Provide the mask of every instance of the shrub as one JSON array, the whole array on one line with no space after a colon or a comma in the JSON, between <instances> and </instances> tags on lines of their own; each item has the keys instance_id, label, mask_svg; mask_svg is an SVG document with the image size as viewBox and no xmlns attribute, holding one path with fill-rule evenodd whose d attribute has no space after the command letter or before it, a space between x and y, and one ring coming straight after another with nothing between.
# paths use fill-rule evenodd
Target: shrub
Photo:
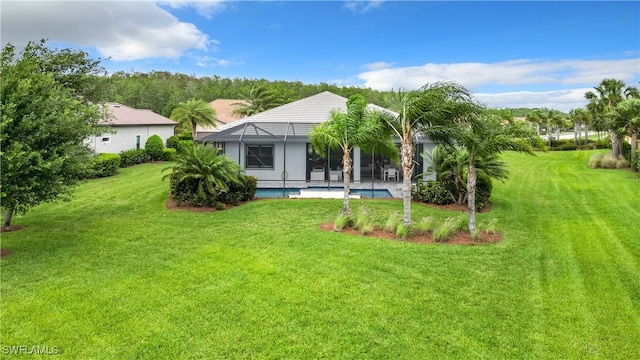
<instances>
[{"instance_id":1,"label":"shrub","mask_svg":"<svg viewBox=\"0 0 640 360\"><path fill-rule=\"evenodd\" d=\"M349 212L341 212L336 218L335 222L334 223L334 230L336 231L340 231L353 225L353 218L351 213Z\"/></svg>"},{"instance_id":2,"label":"shrub","mask_svg":"<svg viewBox=\"0 0 640 360\"><path fill-rule=\"evenodd\" d=\"M442 223L434 228L433 233L433 237L434 241L441 243L446 241L451 235L456 227L456 222L457 222L455 218L449 217Z\"/></svg>"},{"instance_id":3,"label":"shrub","mask_svg":"<svg viewBox=\"0 0 640 360\"><path fill-rule=\"evenodd\" d=\"M453 202L447 191L447 190L443 184L437 181L432 180L428 180L427 182L418 181L412 195L413 199L421 202L441 205L445 205L450 204Z\"/></svg>"},{"instance_id":4,"label":"shrub","mask_svg":"<svg viewBox=\"0 0 640 360\"><path fill-rule=\"evenodd\" d=\"M106 177L114 175L117 171L120 165L121 158L118 154L110 153L101 153L89 159L90 168L88 174L87 174L89 178L93 178Z\"/></svg>"},{"instance_id":5,"label":"shrub","mask_svg":"<svg viewBox=\"0 0 640 360\"><path fill-rule=\"evenodd\" d=\"M242 201L250 201L255 195L257 184L257 180L254 176L238 175L238 183L232 182L228 183L228 191L218 193L218 199L221 203L236 206Z\"/></svg>"},{"instance_id":6,"label":"shrub","mask_svg":"<svg viewBox=\"0 0 640 360\"><path fill-rule=\"evenodd\" d=\"M460 215L455 219L455 229L459 231L464 231L469 228L468 227L468 215L464 213Z\"/></svg>"},{"instance_id":7,"label":"shrub","mask_svg":"<svg viewBox=\"0 0 640 360\"><path fill-rule=\"evenodd\" d=\"M385 224L384 231L389 232L395 233L398 226L401 222L401 220L399 216L399 213L395 212L394 211L388 218Z\"/></svg>"},{"instance_id":8,"label":"shrub","mask_svg":"<svg viewBox=\"0 0 640 360\"><path fill-rule=\"evenodd\" d=\"M181 133L177 136L179 140L188 140L191 142L193 142L193 138L192 133L191 131L187 131Z\"/></svg>"},{"instance_id":9,"label":"shrub","mask_svg":"<svg viewBox=\"0 0 640 360\"><path fill-rule=\"evenodd\" d=\"M132 149L130 150L126 150L119 153L121 158L120 167L124 168L130 166L142 163L147 161L148 157L144 149Z\"/></svg>"},{"instance_id":10,"label":"shrub","mask_svg":"<svg viewBox=\"0 0 640 360\"><path fill-rule=\"evenodd\" d=\"M636 152L634 159L635 161L635 165L634 167L635 171L640 172L640 150L639 148Z\"/></svg>"},{"instance_id":11,"label":"shrub","mask_svg":"<svg viewBox=\"0 0 640 360\"><path fill-rule=\"evenodd\" d=\"M194 145L194 141L192 140L179 140L178 150L177 148L178 153L182 153L184 150L184 149Z\"/></svg>"},{"instance_id":12,"label":"shrub","mask_svg":"<svg viewBox=\"0 0 640 360\"><path fill-rule=\"evenodd\" d=\"M626 168L630 167L630 163L627 159L620 157L616 162L616 167L617 169Z\"/></svg>"},{"instance_id":13,"label":"shrub","mask_svg":"<svg viewBox=\"0 0 640 360\"><path fill-rule=\"evenodd\" d=\"M167 161L175 161L176 159L177 153L176 149L172 148L164 148L162 152L162 160Z\"/></svg>"},{"instance_id":14,"label":"shrub","mask_svg":"<svg viewBox=\"0 0 640 360\"><path fill-rule=\"evenodd\" d=\"M603 156L600 163L600 167L610 169L616 168L617 163L617 159L616 159L610 154Z\"/></svg>"},{"instance_id":15,"label":"shrub","mask_svg":"<svg viewBox=\"0 0 640 360\"><path fill-rule=\"evenodd\" d=\"M601 163L603 156L602 154L594 154L596 155L592 155L589 160L588 165L591 168L599 168L601 165Z\"/></svg>"},{"instance_id":16,"label":"shrub","mask_svg":"<svg viewBox=\"0 0 640 360\"><path fill-rule=\"evenodd\" d=\"M493 218L488 222L486 226L481 226L484 227L486 232L489 234L495 234L496 232L496 225L498 220L497 218Z\"/></svg>"},{"instance_id":17,"label":"shrub","mask_svg":"<svg viewBox=\"0 0 640 360\"><path fill-rule=\"evenodd\" d=\"M166 139L166 148L171 148L176 150L177 151L181 150L180 149L180 141L178 137L174 135Z\"/></svg>"},{"instance_id":18,"label":"shrub","mask_svg":"<svg viewBox=\"0 0 640 360\"><path fill-rule=\"evenodd\" d=\"M402 223L399 223L396 229L396 238L401 239L406 239L411 236L412 231L411 230L411 226L405 224L401 222Z\"/></svg>"},{"instance_id":19,"label":"shrub","mask_svg":"<svg viewBox=\"0 0 640 360\"><path fill-rule=\"evenodd\" d=\"M487 204L489 200L492 193L492 183L491 179L487 176L483 174L478 174L476 184L476 191L475 206L477 210L484 208Z\"/></svg>"},{"instance_id":20,"label":"shrub","mask_svg":"<svg viewBox=\"0 0 640 360\"><path fill-rule=\"evenodd\" d=\"M157 135L153 135L148 138L145 144L145 150L149 158L153 161L162 160L164 146L161 138Z\"/></svg>"},{"instance_id":21,"label":"shrub","mask_svg":"<svg viewBox=\"0 0 640 360\"><path fill-rule=\"evenodd\" d=\"M482 237L481 232L479 228L477 228L470 234L473 241L480 241Z\"/></svg>"},{"instance_id":22,"label":"shrub","mask_svg":"<svg viewBox=\"0 0 640 360\"><path fill-rule=\"evenodd\" d=\"M435 222L434 218L429 216L430 217L423 217L415 226L416 230L420 232L421 234L425 234L428 232L433 230L435 226Z\"/></svg>"},{"instance_id":23,"label":"shrub","mask_svg":"<svg viewBox=\"0 0 640 360\"><path fill-rule=\"evenodd\" d=\"M559 146L557 149L561 151L573 150L577 150L578 147L579 146L574 143L567 143Z\"/></svg>"}]
</instances>

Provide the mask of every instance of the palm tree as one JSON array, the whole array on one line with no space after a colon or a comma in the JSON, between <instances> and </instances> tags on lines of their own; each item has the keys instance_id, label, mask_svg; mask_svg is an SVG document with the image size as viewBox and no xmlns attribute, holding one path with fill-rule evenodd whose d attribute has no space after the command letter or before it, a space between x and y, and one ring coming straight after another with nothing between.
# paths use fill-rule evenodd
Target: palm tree
<instances>
[{"instance_id":1,"label":"palm tree","mask_svg":"<svg viewBox=\"0 0 640 360\"><path fill-rule=\"evenodd\" d=\"M531 124L535 124L536 130L537 135L540 136L540 124L547 121L546 120L545 115L541 109L534 109L533 111L529 112L526 116L526 121L530 123Z\"/></svg>"},{"instance_id":2,"label":"palm tree","mask_svg":"<svg viewBox=\"0 0 640 360\"><path fill-rule=\"evenodd\" d=\"M630 87L625 87L625 83L621 80L613 79L603 79L598 86L594 88L595 92L589 91L585 93L585 98L590 101L587 107L592 113L595 118L604 118L604 115L608 113L627 97L631 98L638 95L638 88ZM613 123L607 121L607 127L610 133L612 145L612 154L614 158L618 158L623 152L623 147L619 130Z\"/></svg>"},{"instance_id":3,"label":"palm tree","mask_svg":"<svg viewBox=\"0 0 640 360\"><path fill-rule=\"evenodd\" d=\"M549 110L546 117L548 130L547 131L548 139L549 143L549 147L551 147L551 128L552 124L555 127L557 136L557 140L560 140L560 136L561 130L565 123L565 119L563 115L559 111L553 110Z\"/></svg>"},{"instance_id":4,"label":"palm tree","mask_svg":"<svg viewBox=\"0 0 640 360\"><path fill-rule=\"evenodd\" d=\"M589 114L585 109L581 108L572 109L569 113L569 119L573 122L574 126L574 140L577 146L579 144L581 136L581 128L584 124L585 128L585 144L587 143L588 137L588 130Z\"/></svg>"},{"instance_id":5,"label":"palm tree","mask_svg":"<svg viewBox=\"0 0 640 360\"><path fill-rule=\"evenodd\" d=\"M192 132L193 139L196 140L196 125L205 126L216 126L216 112L206 101L198 99L192 99L185 102L179 103L173 110L170 116L171 119L177 121L179 128L183 128L190 127Z\"/></svg>"},{"instance_id":6,"label":"palm tree","mask_svg":"<svg viewBox=\"0 0 640 360\"><path fill-rule=\"evenodd\" d=\"M621 101L615 108L611 109L607 116L612 123L614 128L621 134L628 134L631 138L631 158L636 155L638 136L640 132L640 98L631 98Z\"/></svg>"},{"instance_id":7,"label":"palm tree","mask_svg":"<svg viewBox=\"0 0 640 360\"><path fill-rule=\"evenodd\" d=\"M202 195L206 195L206 193L217 196L218 192L225 192L229 190L228 183L239 183L240 166L224 154L219 153L219 149L198 143L194 143L190 146L186 146L181 153L177 155L176 161L175 165L165 168L164 171L171 170L172 172L163 178L172 177L178 182L191 181L195 182L198 193Z\"/></svg>"},{"instance_id":8,"label":"palm tree","mask_svg":"<svg viewBox=\"0 0 640 360\"><path fill-rule=\"evenodd\" d=\"M346 113L335 110L331 112L330 119L312 128L309 135L313 149L322 156L326 156L327 149L341 149L343 153L342 165L343 169L344 194L342 211L345 213L349 212L350 180L352 169L351 151L357 146L365 150L371 150L375 148L380 153L393 157L397 157L397 150L394 145L382 119L383 114L367 110L367 103L362 95L357 94L349 98Z\"/></svg>"},{"instance_id":9,"label":"palm tree","mask_svg":"<svg viewBox=\"0 0 640 360\"><path fill-rule=\"evenodd\" d=\"M442 82L424 86L417 91L405 92L401 89L393 94L387 100L390 105L390 109L398 112L398 116L387 121L394 135L400 139L401 145L401 157L403 176L402 192L403 196L403 221L408 227L411 223L411 184L414 165L414 152L416 139L425 125L429 123L431 118L440 116L442 111L441 105L445 103L445 99L460 96L467 96L466 90L451 83Z\"/></svg>"},{"instance_id":10,"label":"palm tree","mask_svg":"<svg viewBox=\"0 0 640 360\"><path fill-rule=\"evenodd\" d=\"M533 154L532 144L541 144L540 138L523 123L510 123L505 125L500 117L487 111L466 95L452 98L447 98L440 106L443 111L431 118L431 126L424 128L424 133L436 142L465 149L468 154L467 177L467 199L469 219L468 232L472 233L476 231L475 222L475 195L478 172L477 163L482 159L493 159L502 152L509 150Z\"/></svg>"},{"instance_id":11,"label":"palm tree","mask_svg":"<svg viewBox=\"0 0 640 360\"><path fill-rule=\"evenodd\" d=\"M277 91L268 87L267 84L257 84L250 89L249 93L244 99L247 103L237 103L231 104L237 107L233 112L235 114L239 114L245 116L250 116L281 105L284 104L284 99Z\"/></svg>"}]
</instances>

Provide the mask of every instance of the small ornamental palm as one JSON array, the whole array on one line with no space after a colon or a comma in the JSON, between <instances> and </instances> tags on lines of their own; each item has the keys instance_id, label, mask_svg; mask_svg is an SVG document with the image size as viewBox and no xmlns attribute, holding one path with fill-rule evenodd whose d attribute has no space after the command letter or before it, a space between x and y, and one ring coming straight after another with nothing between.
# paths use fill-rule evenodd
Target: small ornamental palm
<instances>
[{"instance_id":1,"label":"small ornamental palm","mask_svg":"<svg viewBox=\"0 0 640 360\"><path fill-rule=\"evenodd\" d=\"M238 165L226 155L219 153L219 149L199 144L195 144L192 146L187 146L182 153L178 155L174 166L164 169L167 170L172 170L172 174L166 174L164 178L173 177L179 182L187 181L191 180L197 182L198 193L204 194L205 190L211 194L215 194L228 191L228 185L230 182L239 183L239 177L240 169Z\"/></svg>"}]
</instances>

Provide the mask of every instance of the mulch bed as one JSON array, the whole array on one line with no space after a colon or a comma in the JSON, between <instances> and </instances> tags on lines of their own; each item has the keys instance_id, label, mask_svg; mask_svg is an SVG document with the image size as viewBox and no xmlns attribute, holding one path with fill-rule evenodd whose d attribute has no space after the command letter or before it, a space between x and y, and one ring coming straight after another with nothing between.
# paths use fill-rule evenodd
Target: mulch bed
<instances>
[{"instance_id":1,"label":"mulch bed","mask_svg":"<svg viewBox=\"0 0 640 360\"><path fill-rule=\"evenodd\" d=\"M405 239L397 239L394 233L386 232L382 229L376 227L371 233L364 235L358 230L348 228L341 231L335 231L342 233L374 238L408 242L422 244L464 245L478 245L498 242L502 240L502 235L498 233L492 234L481 231L481 239L476 241L472 239L470 234L466 232L455 231L445 242L438 243L433 240L430 233L424 234L415 234ZM319 229L326 231L333 231L334 223L326 223L318 226Z\"/></svg>"},{"instance_id":2,"label":"mulch bed","mask_svg":"<svg viewBox=\"0 0 640 360\"><path fill-rule=\"evenodd\" d=\"M0 227L0 233L2 233L16 231L24 229L27 226L25 225L14 225L12 226Z\"/></svg>"},{"instance_id":3,"label":"mulch bed","mask_svg":"<svg viewBox=\"0 0 640 360\"><path fill-rule=\"evenodd\" d=\"M425 203L418 202L414 202L414 203L445 210L454 211L458 211L467 212L468 208L466 204L461 205L457 204L441 205ZM491 204L487 203L484 208L481 209L476 211L478 213L486 213L491 211Z\"/></svg>"}]
</instances>

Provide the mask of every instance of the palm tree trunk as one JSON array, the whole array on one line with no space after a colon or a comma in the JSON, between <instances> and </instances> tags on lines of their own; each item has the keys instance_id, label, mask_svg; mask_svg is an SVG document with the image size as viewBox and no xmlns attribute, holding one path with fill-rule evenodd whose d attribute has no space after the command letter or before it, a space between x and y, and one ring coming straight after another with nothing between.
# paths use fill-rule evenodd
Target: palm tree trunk
<instances>
[{"instance_id":1,"label":"palm tree trunk","mask_svg":"<svg viewBox=\"0 0 640 360\"><path fill-rule=\"evenodd\" d=\"M8 209L7 209L2 225L2 227L6 227L10 226L12 218L13 212L14 214L14 209L12 208Z\"/></svg>"},{"instance_id":2,"label":"palm tree trunk","mask_svg":"<svg viewBox=\"0 0 640 360\"><path fill-rule=\"evenodd\" d=\"M620 148L620 144L621 142L619 137L616 133L612 131L611 134L612 150L612 154L615 159L619 159L618 158L621 154Z\"/></svg>"},{"instance_id":3,"label":"palm tree trunk","mask_svg":"<svg viewBox=\"0 0 640 360\"><path fill-rule=\"evenodd\" d=\"M412 172L413 150L414 146L410 138L408 139L404 138L402 143L401 154L403 173L403 183L402 187L403 201L403 223L408 226L411 225L411 180Z\"/></svg>"},{"instance_id":4,"label":"palm tree trunk","mask_svg":"<svg viewBox=\"0 0 640 360\"><path fill-rule=\"evenodd\" d=\"M579 130L579 124L580 123L576 122L574 124L574 142L577 146L578 145L579 135L581 133Z\"/></svg>"},{"instance_id":5,"label":"palm tree trunk","mask_svg":"<svg viewBox=\"0 0 640 360\"><path fill-rule=\"evenodd\" d=\"M540 123L536 123L536 131L538 136L540 136Z\"/></svg>"},{"instance_id":6,"label":"palm tree trunk","mask_svg":"<svg viewBox=\"0 0 640 360\"><path fill-rule=\"evenodd\" d=\"M585 124L585 135L584 144L586 145L588 144L589 132L589 128L588 124Z\"/></svg>"},{"instance_id":7,"label":"palm tree trunk","mask_svg":"<svg viewBox=\"0 0 640 360\"><path fill-rule=\"evenodd\" d=\"M342 213L349 213L349 205L350 183L350 179L352 167L352 162L349 149L343 149L343 181L344 187L343 206Z\"/></svg>"},{"instance_id":8,"label":"palm tree trunk","mask_svg":"<svg viewBox=\"0 0 640 360\"><path fill-rule=\"evenodd\" d=\"M470 153L469 158L469 168L467 178L467 190L468 215L468 225L469 233L472 234L474 233L476 228L475 219L475 197L477 176L477 172L475 167L474 158Z\"/></svg>"},{"instance_id":9,"label":"palm tree trunk","mask_svg":"<svg viewBox=\"0 0 640 360\"><path fill-rule=\"evenodd\" d=\"M194 141L196 140L197 130L196 126L197 126L196 122L192 122L192 137Z\"/></svg>"}]
</instances>

